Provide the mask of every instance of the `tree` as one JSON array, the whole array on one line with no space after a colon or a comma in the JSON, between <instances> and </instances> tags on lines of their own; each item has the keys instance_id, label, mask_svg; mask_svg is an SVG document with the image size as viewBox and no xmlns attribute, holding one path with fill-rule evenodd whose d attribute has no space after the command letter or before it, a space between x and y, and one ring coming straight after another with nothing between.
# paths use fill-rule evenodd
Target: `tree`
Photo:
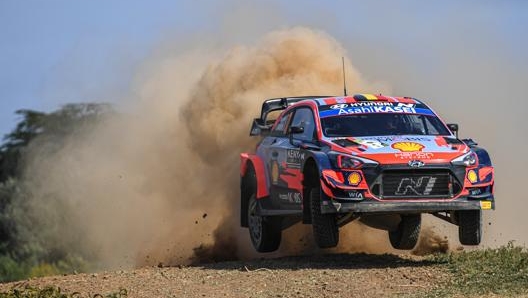
<instances>
[{"instance_id":1,"label":"tree","mask_svg":"<svg viewBox=\"0 0 528 298\"><path fill-rule=\"evenodd\" d=\"M6 181L10 177L15 177L19 175L19 163L24 150L30 142L36 139L40 136L45 136L49 138L60 139L67 135L72 133L78 129L82 128L94 123L100 118L114 112L109 104L101 103L79 103L64 105L61 109L48 113L25 109L18 110L16 113L21 119L13 130L4 137L4 141L0 148L0 182Z\"/></svg>"},{"instance_id":2,"label":"tree","mask_svg":"<svg viewBox=\"0 0 528 298\"><path fill-rule=\"evenodd\" d=\"M55 111L48 113L25 109L16 111L21 118L14 129L3 138L3 142L0 146L0 282L18 279L26 277L37 269L42 271L40 267L49 264L58 270L82 266L82 262L74 256L64 254L57 256L43 250L41 245L42 239L37 235L30 237L22 237L23 232L32 230L32 220L28 215L29 192L23 180L21 164L30 147L46 146L46 150L51 154L56 150L60 149L67 137L89 127L105 117L114 113L110 105L102 103L80 103L78 104L68 104Z\"/></svg>"}]
</instances>

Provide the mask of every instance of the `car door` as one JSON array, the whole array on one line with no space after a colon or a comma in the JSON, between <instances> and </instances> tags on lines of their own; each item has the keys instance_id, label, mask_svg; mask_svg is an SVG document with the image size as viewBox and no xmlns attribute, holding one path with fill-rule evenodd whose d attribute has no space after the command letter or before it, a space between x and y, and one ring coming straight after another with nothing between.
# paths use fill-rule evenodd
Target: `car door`
<instances>
[{"instance_id":1,"label":"car door","mask_svg":"<svg viewBox=\"0 0 528 298\"><path fill-rule=\"evenodd\" d=\"M310 107L304 106L293 109L291 119L287 124L284 135L273 142L270 147L270 151L272 158L270 173L271 173L270 193L273 203L273 205L283 210L301 210L302 200L302 174L301 169L306 153L297 145L302 142L313 142L314 139L315 125L313 113ZM289 130L294 126L303 128L304 132L291 135L291 140Z\"/></svg>"},{"instance_id":2,"label":"car door","mask_svg":"<svg viewBox=\"0 0 528 298\"><path fill-rule=\"evenodd\" d=\"M265 204L264 208L278 209L282 208L278 197L279 192L276 190L283 184L280 180L280 168L281 158L279 157L279 153L281 146L285 146L289 141L286 131L293 115L293 111L288 111L279 118L277 123L270 133L270 135L264 138L258 146L257 153L265 162L266 170L266 178L270 196L269 203Z\"/></svg>"}]
</instances>

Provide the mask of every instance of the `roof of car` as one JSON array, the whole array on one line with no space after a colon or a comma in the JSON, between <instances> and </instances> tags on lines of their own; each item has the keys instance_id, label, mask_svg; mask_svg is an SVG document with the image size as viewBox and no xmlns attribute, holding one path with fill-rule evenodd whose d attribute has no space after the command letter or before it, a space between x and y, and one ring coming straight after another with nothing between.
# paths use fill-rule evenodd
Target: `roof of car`
<instances>
[{"instance_id":1,"label":"roof of car","mask_svg":"<svg viewBox=\"0 0 528 298\"><path fill-rule=\"evenodd\" d=\"M387 96L379 94L380 95L370 94L357 94L352 96L332 97L316 98L314 99L320 106L325 105L331 105L338 104L362 102L367 101L377 101L398 103L413 104L424 104L419 100L414 98L408 97L399 97Z\"/></svg>"}]
</instances>

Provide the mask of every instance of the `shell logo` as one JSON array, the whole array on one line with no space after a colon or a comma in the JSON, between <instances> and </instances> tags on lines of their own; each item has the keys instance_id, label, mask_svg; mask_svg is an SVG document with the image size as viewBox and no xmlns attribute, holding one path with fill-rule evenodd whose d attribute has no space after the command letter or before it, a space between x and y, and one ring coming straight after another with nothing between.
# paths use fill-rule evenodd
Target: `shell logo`
<instances>
[{"instance_id":1,"label":"shell logo","mask_svg":"<svg viewBox=\"0 0 528 298\"><path fill-rule=\"evenodd\" d=\"M425 146L419 143L413 142L397 142L391 145L392 148L400 150L402 152L411 152L422 151L422 150Z\"/></svg>"},{"instance_id":2,"label":"shell logo","mask_svg":"<svg viewBox=\"0 0 528 298\"><path fill-rule=\"evenodd\" d=\"M476 172L474 171L476 170L470 170L467 175L468 180L472 183L474 184L475 183L478 181L478 177Z\"/></svg>"},{"instance_id":3,"label":"shell logo","mask_svg":"<svg viewBox=\"0 0 528 298\"><path fill-rule=\"evenodd\" d=\"M348 181L350 185L356 186L360 183L362 179L361 175L357 172L352 172L348 177Z\"/></svg>"}]
</instances>

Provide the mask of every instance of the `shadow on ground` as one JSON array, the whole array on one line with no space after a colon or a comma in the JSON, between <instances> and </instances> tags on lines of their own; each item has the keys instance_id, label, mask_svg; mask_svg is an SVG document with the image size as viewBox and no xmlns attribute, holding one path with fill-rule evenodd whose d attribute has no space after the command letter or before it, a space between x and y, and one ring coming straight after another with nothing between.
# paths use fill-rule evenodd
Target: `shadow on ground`
<instances>
[{"instance_id":1,"label":"shadow on ground","mask_svg":"<svg viewBox=\"0 0 528 298\"><path fill-rule=\"evenodd\" d=\"M221 269L244 270L251 270L260 268L297 270L302 269L362 269L385 268L412 267L419 267L437 265L437 263L426 260L415 260L390 254L375 254L356 253L352 254L323 254L285 257L270 259L264 258L245 261L230 261L224 262L195 264L194 267L202 267L206 269Z\"/></svg>"}]
</instances>

